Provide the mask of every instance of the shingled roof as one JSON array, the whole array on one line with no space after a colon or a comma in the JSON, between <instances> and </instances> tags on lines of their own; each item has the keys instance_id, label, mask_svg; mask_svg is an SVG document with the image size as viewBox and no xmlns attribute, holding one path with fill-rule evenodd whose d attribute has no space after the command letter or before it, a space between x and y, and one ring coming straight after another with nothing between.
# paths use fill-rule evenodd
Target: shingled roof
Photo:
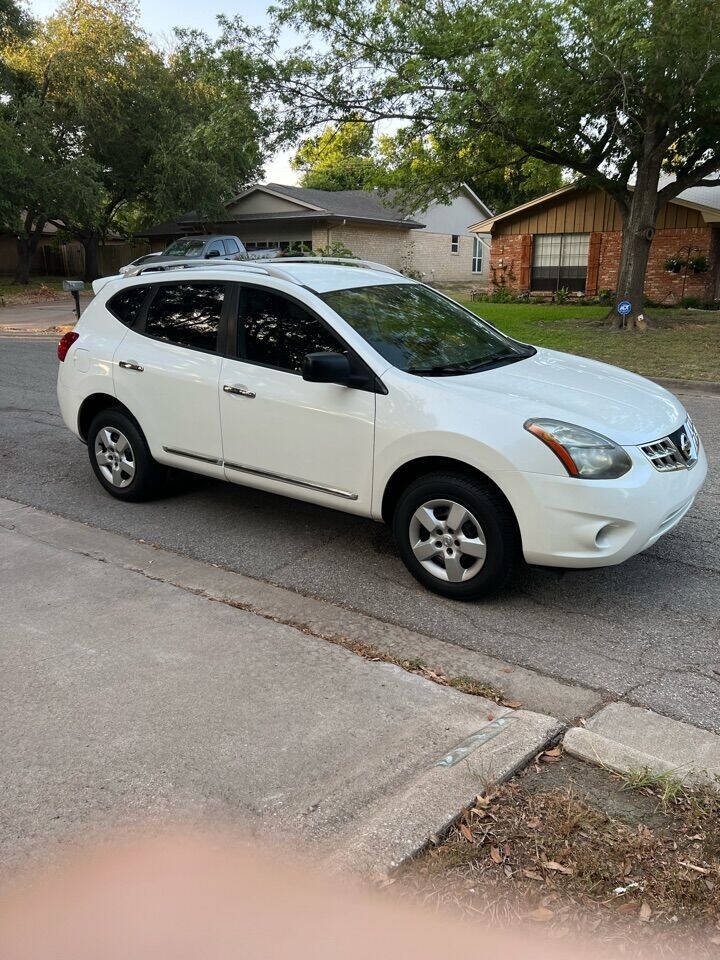
<instances>
[{"instance_id":1,"label":"shingled roof","mask_svg":"<svg viewBox=\"0 0 720 960\"><path fill-rule=\"evenodd\" d=\"M424 228L425 224L415 219L399 208L391 205L391 197L378 191L331 191L310 189L273 183L255 185L245 190L226 204L228 211L227 215L208 218L195 211L186 214L173 221L152 226L135 234L142 237L178 236L203 230L211 223L231 233L233 224L269 221L339 221L346 220L415 229ZM280 211L270 211L256 210L251 213L230 212L241 200L254 193L264 193L270 196L280 197L297 203L297 208Z\"/></svg>"},{"instance_id":2,"label":"shingled roof","mask_svg":"<svg viewBox=\"0 0 720 960\"><path fill-rule=\"evenodd\" d=\"M383 221L415 227L425 226L400 209L389 204L380 191L349 190L341 191L329 191L282 185L274 182L259 186L272 192L313 206L322 211L338 216L356 219L367 219L375 221Z\"/></svg>"}]
</instances>

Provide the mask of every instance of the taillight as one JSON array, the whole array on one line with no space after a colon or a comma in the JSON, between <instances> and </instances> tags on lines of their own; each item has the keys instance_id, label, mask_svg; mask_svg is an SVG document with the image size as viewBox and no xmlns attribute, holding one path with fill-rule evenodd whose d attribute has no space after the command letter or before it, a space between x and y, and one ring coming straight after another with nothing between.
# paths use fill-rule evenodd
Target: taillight
<instances>
[{"instance_id":1,"label":"taillight","mask_svg":"<svg viewBox=\"0 0 720 960\"><path fill-rule=\"evenodd\" d=\"M69 350L73 343L79 338L79 333L72 331L65 334L58 343L57 352L58 360L63 363Z\"/></svg>"}]
</instances>

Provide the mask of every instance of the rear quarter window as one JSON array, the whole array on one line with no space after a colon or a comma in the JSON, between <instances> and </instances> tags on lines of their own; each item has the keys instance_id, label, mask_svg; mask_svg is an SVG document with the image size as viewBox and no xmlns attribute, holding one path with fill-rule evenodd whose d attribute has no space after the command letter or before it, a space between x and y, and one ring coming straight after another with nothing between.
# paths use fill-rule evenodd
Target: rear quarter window
<instances>
[{"instance_id":1,"label":"rear quarter window","mask_svg":"<svg viewBox=\"0 0 720 960\"><path fill-rule=\"evenodd\" d=\"M120 322L129 327L135 324L139 316L149 288L147 285L136 285L120 291L107 301L107 308Z\"/></svg>"}]
</instances>

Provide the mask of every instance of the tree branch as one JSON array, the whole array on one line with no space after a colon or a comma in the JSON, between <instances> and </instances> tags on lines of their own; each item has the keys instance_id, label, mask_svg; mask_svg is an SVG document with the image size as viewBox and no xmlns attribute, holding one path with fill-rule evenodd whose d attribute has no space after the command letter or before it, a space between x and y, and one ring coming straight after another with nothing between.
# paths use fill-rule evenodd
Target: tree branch
<instances>
[{"instance_id":1,"label":"tree branch","mask_svg":"<svg viewBox=\"0 0 720 960\"><path fill-rule=\"evenodd\" d=\"M658 192L658 198L661 203L666 202L676 197L685 190L698 185L707 186L711 185L718 186L718 181L706 180L707 175L720 171L720 155L714 154L703 162L698 164L692 169L677 175L675 180L664 187Z\"/></svg>"}]
</instances>

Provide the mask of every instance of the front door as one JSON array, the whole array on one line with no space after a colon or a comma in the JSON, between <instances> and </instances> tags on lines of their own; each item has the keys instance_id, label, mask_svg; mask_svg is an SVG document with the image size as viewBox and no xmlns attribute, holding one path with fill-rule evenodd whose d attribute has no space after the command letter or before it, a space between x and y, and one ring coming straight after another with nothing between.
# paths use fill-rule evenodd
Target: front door
<instances>
[{"instance_id":1,"label":"front door","mask_svg":"<svg viewBox=\"0 0 720 960\"><path fill-rule=\"evenodd\" d=\"M117 397L137 416L154 457L162 462L175 464L216 476L222 476L222 448L218 402L218 384L222 360L216 349L224 315L226 284L219 282L176 282L158 282L136 326L130 329L115 352L113 373Z\"/></svg>"},{"instance_id":2,"label":"front door","mask_svg":"<svg viewBox=\"0 0 720 960\"><path fill-rule=\"evenodd\" d=\"M324 351L348 352L348 348L324 322L299 302L264 286L241 285L239 300L237 359L223 359L221 375L220 406L226 477L233 481L360 513L370 513L375 411L375 394L372 390L304 381L301 374L306 353Z\"/></svg>"}]
</instances>

